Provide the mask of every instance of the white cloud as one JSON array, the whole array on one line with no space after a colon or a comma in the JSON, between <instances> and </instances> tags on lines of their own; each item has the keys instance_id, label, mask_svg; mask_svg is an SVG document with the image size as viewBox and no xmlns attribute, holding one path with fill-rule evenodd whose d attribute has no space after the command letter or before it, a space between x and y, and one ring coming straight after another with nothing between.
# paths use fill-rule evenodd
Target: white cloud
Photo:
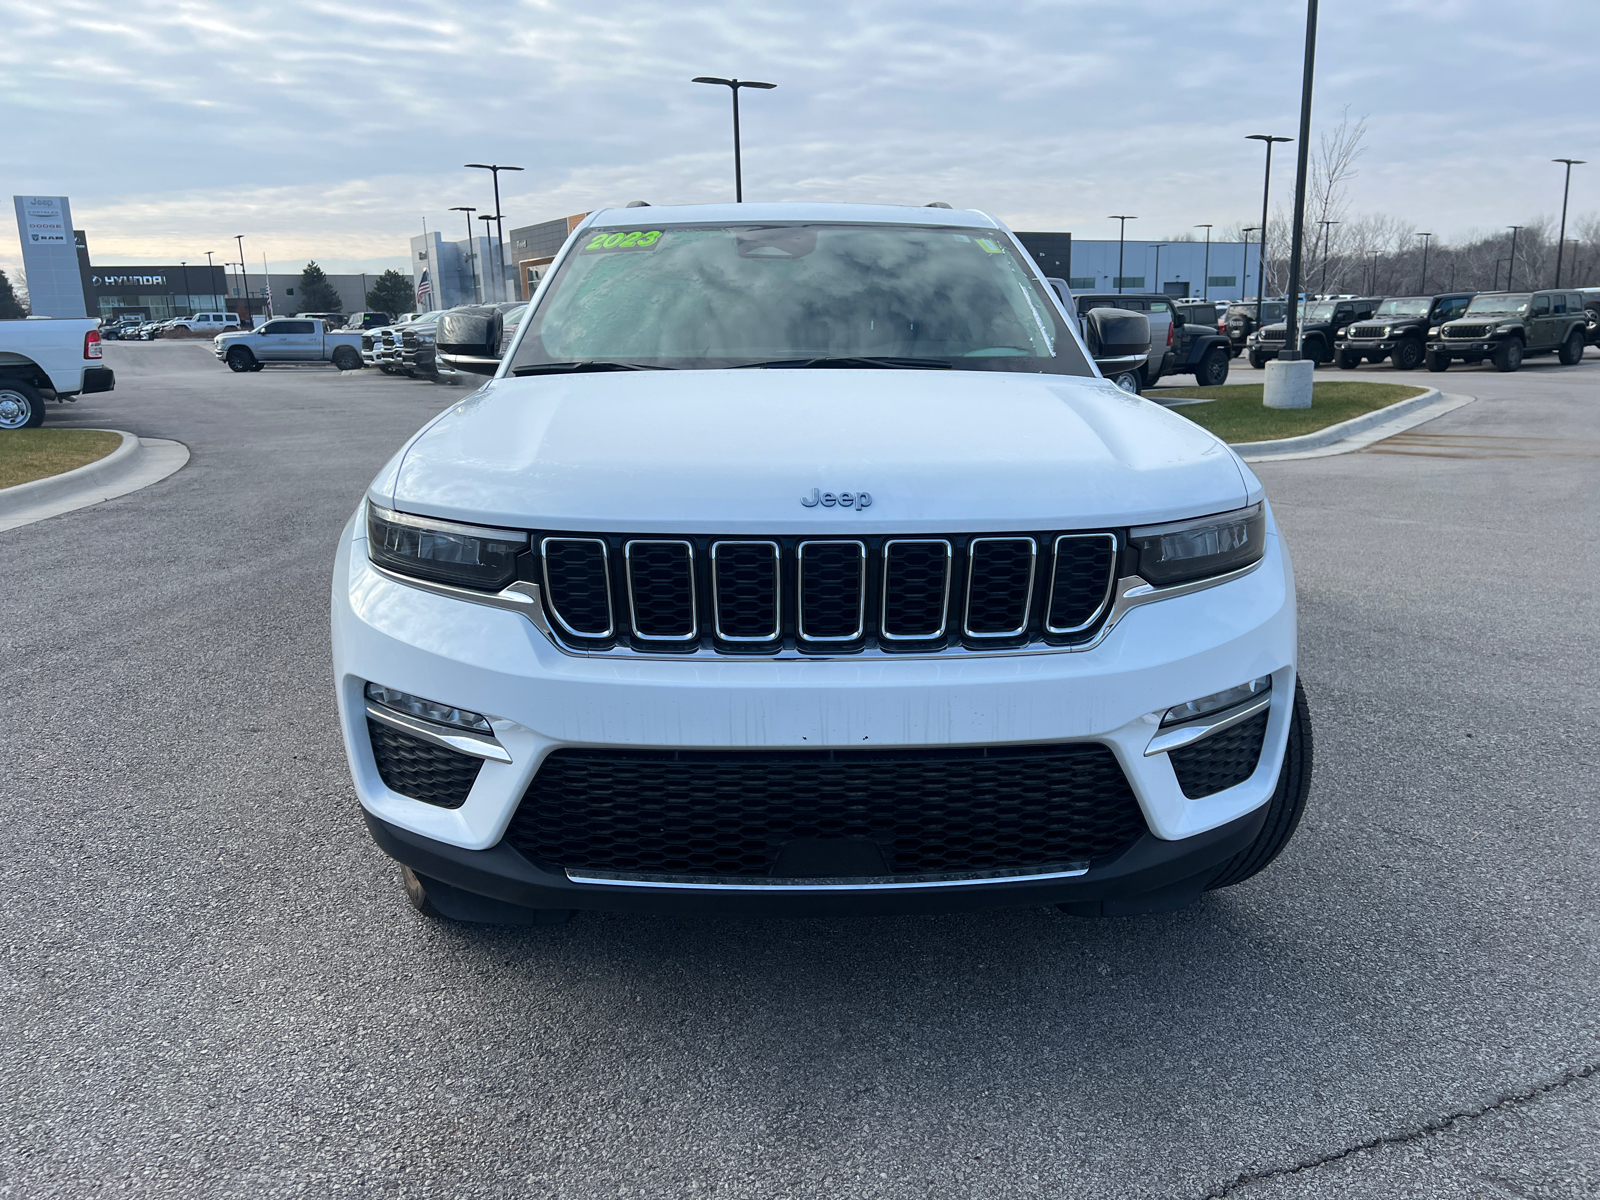
<instances>
[{"instance_id":1,"label":"white cloud","mask_svg":"<svg viewBox=\"0 0 1600 1200\"><path fill-rule=\"evenodd\" d=\"M984 208L1017 224L1109 236L1108 211L1136 212L1147 236L1249 217L1259 206L1259 151L1246 132L1296 132L1303 6L1286 0L1252 4L1091 0L981 7L941 0L829 0L803 5L532 0L495 6L416 0L373 6L318 0L125 0L109 10L101 0L0 0L0 116L8 136L1 151L14 192L68 193L97 259L192 260L243 232L275 262L378 263L399 257L424 218L453 233L452 204L491 205L487 180L459 164L494 157L529 169L501 180L512 225L641 197L659 203L728 197L731 173L727 93L687 82L702 72L775 80L778 91L744 96L746 189L752 197L950 202ZM1600 132L1592 106L1557 101L1591 91L1595 57L1563 11L1519 8L1514 37L1504 34L1504 7L1485 0L1406 0L1380 8L1324 5L1316 113L1370 113L1369 149L1352 200L1446 231L1519 220L1559 204L1557 154L1584 154ZM1574 210L1597 208L1600 185L1575 176ZM15 241L4 239L0 265L15 265ZM1287 161L1274 191L1288 197Z\"/></svg>"}]
</instances>

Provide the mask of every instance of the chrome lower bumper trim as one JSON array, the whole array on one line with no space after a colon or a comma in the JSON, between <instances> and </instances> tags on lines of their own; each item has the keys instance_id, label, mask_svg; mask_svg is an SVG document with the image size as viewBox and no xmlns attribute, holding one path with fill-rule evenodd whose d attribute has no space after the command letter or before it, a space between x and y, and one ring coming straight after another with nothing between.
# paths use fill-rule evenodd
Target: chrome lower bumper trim
<instances>
[{"instance_id":1,"label":"chrome lower bumper trim","mask_svg":"<svg viewBox=\"0 0 1600 1200\"><path fill-rule=\"evenodd\" d=\"M430 743L483 759L509 764L513 761L509 753L499 741L492 737L421 720L366 701L365 713L370 718Z\"/></svg>"},{"instance_id":2,"label":"chrome lower bumper trim","mask_svg":"<svg viewBox=\"0 0 1600 1200\"><path fill-rule=\"evenodd\" d=\"M1158 733L1152 740L1143 754L1148 757L1178 749L1190 745L1248 719L1267 709L1271 703L1270 691L1231 709Z\"/></svg>"},{"instance_id":3,"label":"chrome lower bumper trim","mask_svg":"<svg viewBox=\"0 0 1600 1200\"><path fill-rule=\"evenodd\" d=\"M578 884L633 888L725 892L798 893L880 891L965 887L1008 883L1037 882L1083 876L1089 869L1089 863L1084 861L1057 864L1032 870L1017 870L998 875L982 872L905 876L828 878L717 877L629 874L601 871L567 869L568 881Z\"/></svg>"}]
</instances>

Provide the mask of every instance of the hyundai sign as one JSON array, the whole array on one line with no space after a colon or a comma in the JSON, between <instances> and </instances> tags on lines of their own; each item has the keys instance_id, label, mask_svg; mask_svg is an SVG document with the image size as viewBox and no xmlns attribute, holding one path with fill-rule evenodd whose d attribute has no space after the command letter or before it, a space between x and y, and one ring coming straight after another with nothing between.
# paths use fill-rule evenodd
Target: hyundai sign
<instances>
[{"instance_id":1,"label":"hyundai sign","mask_svg":"<svg viewBox=\"0 0 1600 1200\"><path fill-rule=\"evenodd\" d=\"M71 219L69 200L65 197L14 196L16 216L32 313L37 316L81 318L87 316L83 284Z\"/></svg>"}]
</instances>

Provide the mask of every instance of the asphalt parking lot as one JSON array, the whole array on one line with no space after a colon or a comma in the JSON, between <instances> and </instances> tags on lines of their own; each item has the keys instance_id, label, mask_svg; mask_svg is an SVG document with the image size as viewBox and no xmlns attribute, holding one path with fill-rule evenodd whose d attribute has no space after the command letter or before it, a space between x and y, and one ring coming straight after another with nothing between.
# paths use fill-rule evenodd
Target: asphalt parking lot
<instances>
[{"instance_id":1,"label":"asphalt parking lot","mask_svg":"<svg viewBox=\"0 0 1600 1200\"><path fill-rule=\"evenodd\" d=\"M333 543L366 483L407 434L466 390L314 367L231 376L199 342L108 345L119 386L49 418L184 441L193 453L185 469L144 491L0 535L0 669L7 714L0 750L3 988L0 1016L0 1196L413 1197L1594 1197L1600 1190L1599 788L1600 351L1575 368L1532 359L1519 374L1358 371L1354 377L1434 384L1479 401L1363 453L1258 466L1294 553L1318 760L1307 819L1285 857L1257 879L1172 916L1086 920L1039 908L952 917L765 923L584 914L560 929L440 927L417 916L361 824L334 721L326 621Z\"/></svg>"}]
</instances>

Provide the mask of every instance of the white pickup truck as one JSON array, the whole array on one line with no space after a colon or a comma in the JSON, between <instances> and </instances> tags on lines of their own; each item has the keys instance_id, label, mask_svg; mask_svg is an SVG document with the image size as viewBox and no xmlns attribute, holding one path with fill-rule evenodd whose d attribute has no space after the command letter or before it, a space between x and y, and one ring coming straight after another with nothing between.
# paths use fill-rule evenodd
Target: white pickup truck
<instances>
[{"instance_id":1,"label":"white pickup truck","mask_svg":"<svg viewBox=\"0 0 1600 1200\"><path fill-rule=\"evenodd\" d=\"M97 319L32 319L0 321L0 431L37 427L43 423L45 399L70 400L81 394L111 391L115 385L114 372L102 364L102 344Z\"/></svg>"},{"instance_id":2,"label":"white pickup truck","mask_svg":"<svg viewBox=\"0 0 1600 1200\"><path fill-rule=\"evenodd\" d=\"M320 318L276 318L253 330L222 334L213 339L214 354L235 372L258 371L268 363L330 362L342 371L361 369L361 331L328 331Z\"/></svg>"}]
</instances>

